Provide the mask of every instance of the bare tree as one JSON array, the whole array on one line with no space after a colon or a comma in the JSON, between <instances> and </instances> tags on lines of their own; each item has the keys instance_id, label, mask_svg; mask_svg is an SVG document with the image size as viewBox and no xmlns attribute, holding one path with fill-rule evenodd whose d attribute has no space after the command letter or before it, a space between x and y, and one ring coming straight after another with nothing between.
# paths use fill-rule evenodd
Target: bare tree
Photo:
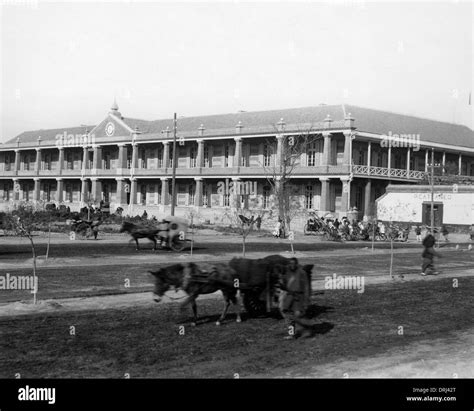
<instances>
[{"instance_id":1,"label":"bare tree","mask_svg":"<svg viewBox=\"0 0 474 411\"><path fill-rule=\"evenodd\" d=\"M267 211L258 206L257 198L253 198L248 201L249 207L242 207L241 202L237 200L237 207L231 209L226 213L224 218L230 223L231 227L237 228L238 232L242 239L242 256L245 257L246 253L246 241L248 236L257 229L258 231L267 214L271 213L271 211Z\"/></svg>"},{"instance_id":2,"label":"bare tree","mask_svg":"<svg viewBox=\"0 0 474 411\"><path fill-rule=\"evenodd\" d=\"M290 136L277 132L277 138L278 142L267 140L266 147L272 154L273 161L268 164L261 164L265 171L266 178L272 190L274 202L273 207L278 210L278 216L284 223L284 232L291 231L291 222L296 215L301 211L302 207L301 200L296 197L297 192L291 180L297 167L301 165L301 155L307 151L308 145L321 138L321 135L315 135L311 127L305 130Z\"/></svg>"},{"instance_id":3,"label":"bare tree","mask_svg":"<svg viewBox=\"0 0 474 411\"><path fill-rule=\"evenodd\" d=\"M37 288L36 290L37 278L36 270L37 256L36 249L33 236L33 232L37 230L37 225L35 219L35 210L32 204L22 204L9 215L9 223L17 236L26 237L30 242L32 254L33 272L33 276L35 288L33 293L34 297L34 304L36 304L37 298Z\"/></svg>"}]
</instances>

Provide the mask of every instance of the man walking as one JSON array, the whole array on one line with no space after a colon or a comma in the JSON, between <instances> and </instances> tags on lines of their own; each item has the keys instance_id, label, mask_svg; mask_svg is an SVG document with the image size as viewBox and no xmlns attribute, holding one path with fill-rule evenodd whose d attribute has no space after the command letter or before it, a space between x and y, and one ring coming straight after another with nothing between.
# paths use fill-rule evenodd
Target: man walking
<instances>
[{"instance_id":1,"label":"man walking","mask_svg":"<svg viewBox=\"0 0 474 411\"><path fill-rule=\"evenodd\" d=\"M423 241L424 249L422 255L423 260L422 267L422 271L421 276L430 275L435 275L439 274L435 270L433 261L435 256L440 257L442 256L434 250L435 238L432 234L428 234Z\"/></svg>"},{"instance_id":2,"label":"man walking","mask_svg":"<svg viewBox=\"0 0 474 411\"><path fill-rule=\"evenodd\" d=\"M298 336L309 337L311 336L310 326L314 325L304 318L305 313L309 305L310 297L310 289L305 271L299 266L296 258L291 258L285 272L284 284L281 285L282 290L280 294L279 308L281 313L285 319L288 327L288 335L284 339L294 339Z\"/></svg>"}]
</instances>

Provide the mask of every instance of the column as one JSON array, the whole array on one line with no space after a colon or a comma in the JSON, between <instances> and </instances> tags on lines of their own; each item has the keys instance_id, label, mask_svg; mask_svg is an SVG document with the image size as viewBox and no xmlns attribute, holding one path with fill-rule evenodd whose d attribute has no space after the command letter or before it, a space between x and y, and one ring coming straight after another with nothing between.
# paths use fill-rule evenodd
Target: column
<instances>
[{"instance_id":1,"label":"column","mask_svg":"<svg viewBox=\"0 0 474 411\"><path fill-rule=\"evenodd\" d=\"M345 212L349 211L350 205L349 206L350 192L350 182L349 178L340 178L342 185L341 206L341 212Z\"/></svg>"},{"instance_id":2,"label":"column","mask_svg":"<svg viewBox=\"0 0 474 411\"><path fill-rule=\"evenodd\" d=\"M131 170L132 175L136 169L138 168L138 144L136 143L132 143L132 153Z\"/></svg>"},{"instance_id":3,"label":"column","mask_svg":"<svg viewBox=\"0 0 474 411\"><path fill-rule=\"evenodd\" d=\"M126 170L127 168L127 146L123 143L119 143L121 144L118 144L119 151L118 156L118 169Z\"/></svg>"},{"instance_id":4,"label":"column","mask_svg":"<svg viewBox=\"0 0 474 411\"><path fill-rule=\"evenodd\" d=\"M235 143L234 163L234 167L240 167L242 164L242 141L241 137L236 137L235 139L234 137Z\"/></svg>"},{"instance_id":5,"label":"column","mask_svg":"<svg viewBox=\"0 0 474 411\"><path fill-rule=\"evenodd\" d=\"M445 173L446 157L446 153L447 152L443 151L442 158L442 174L444 175L446 172Z\"/></svg>"},{"instance_id":6,"label":"column","mask_svg":"<svg viewBox=\"0 0 474 411\"><path fill-rule=\"evenodd\" d=\"M364 208L364 216L369 217L371 214L371 181L372 180L368 179L365 186Z\"/></svg>"},{"instance_id":7,"label":"column","mask_svg":"<svg viewBox=\"0 0 474 411\"><path fill-rule=\"evenodd\" d=\"M164 141L163 144L164 148L163 149L163 168L168 168L170 163L169 158L170 160L170 152L169 143L168 141Z\"/></svg>"},{"instance_id":8,"label":"column","mask_svg":"<svg viewBox=\"0 0 474 411\"><path fill-rule=\"evenodd\" d=\"M92 178L92 184L91 193L93 201L98 202L102 200L102 185L101 181L97 178ZM95 156L94 159L95 161Z\"/></svg>"},{"instance_id":9,"label":"column","mask_svg":"<svg viewBox=\"0 0 474 411\"><path fill-rule=\"evenodd\" d=\"M87 203L89 200L89 196L88 183L87 179L83 179L85 178L81 179L81 199L82 203Z\"/></svg>"},{"instance_id":10,"label":"column","mask_svg":"<svg viewBox=\"0 0 474 411\"><path fill-rule=\"evenodd\" d=\"M34 178L34 185L33 200L35 201L39 201L40 199L40 179L38 178Z\"/></svg>"},{"instance_id":11,"label":"column","mask_svg":"<svg viewBox=\"0 0 474 411\"><path fill-rule=\"evenodd\" d=\"M202 139L198 139L197 142L198 145L196 163L196 167L200 168L204 166L204 143Z\"/></svg>"},{"instance_id":12,"label":"column","mask_svg":"<svg viewBox=\"0 0 474 411\"><path fill-rule=\"evenodd\" d=\"M20 184L19 179L13 179L13 200L18 201L20 198L20 194L21 188Z\"/></svg>"},{"instance_id":13,"label":"column","mask_svg":"<svg viewBox=\"0 0 474 411\"><path fill-rule=\"evenodd\" d=\"M41 154L41 150L40 148L36 148L36 155L35 170L36 174L38 174L41 168L41 158L42 158Z\"/></svg>"},{"instance_id":14,"label":"column","mask_svg":"<svg viewBox=\"0 0 474 411\"><path fill-rule=\"evenodd\" d=\"M127 203L126 196L125 186L125 182L124 178L116 178L117 187L116 194L116 200L119 204L123 205Z\"/></svg>"},{"instance_id":15,"label":"column","mask_svg":"<svg viewBox=\"0 0 474 411\"><path fill-rule=\"evenodd\" d=\"M62 202L63 200L64 182L62 178L58 178L56 179L57 183L57 190L56 197L58 202Z\"/></svg>"},{"instance_id":16,"label":"column","mask_svg":"<svg viewBox=\"0 0 474 411\"><path fill-rule=\"evenodd\" d=\"M372 160L371 151L371 141L368 142L367 160L367 174L370 175L371 173L371 166Z\"/></svg>"},{"instance_id":17,"label":"column","mask_svg":"<svg viewBox=\"0 0 474 411\"><path fill-rule=\"evenodd\" d=\"M240 207L241 209L240 198L240 194L239 196L237 187L240 181L240 179L235 177L233 179L232 177L233 187L233 193L230 197L229 199L229 203L230 207L239 209Z\"/></svg>"},{"instance_id":18,"label":"column","mask_svg":"<svg viewBox=\"0 0 474 411\"><path fill-rule=\"evenodd\" d=\"M93 169L95 170L102 169L102 150L101 146L97 145L92 149L94 150L93 161Z\"/></svg>"},{"instance_id":19,"label":"column","mask_svg":"<svg viewBox=\"0 0 474 411\"><path fill-rule=\"evenodd\" d=\"M130 193L130 204L136 204L137 202L137 180L136 178L132 178L131 180Z\"/></svg>"},{"instance_id":20,"label":"column","mask_svg":"<svg viewBox=\"0 0 474 411\"><path fill-rule=\"evenodd\" d=\"M462 155L460 152L458 160L458 175L462 175Z\"/></svg>"},{"instance_id":21,"label":"column","mask_svg":"<svg viewBox=\"0 0 474 411\"><path fill-rule=\"evenodd\" d=\"M195 192L194 205L200 208L203 204L203 182L201 177L197 177L196 179L195 177Z\"/></svg>"},{"instance_id":22,"label":"column","mask_svg":"<svg viewBox=\"0 0 474 411\"><path fill-rule=\"evenodd\" d=\"M332 155L331 151L332 141L331 133L325 132L324 134L323 132L324 143L323 148L322 165L329 166L327 165L332 165Z\"/></svg>"},{"instance_id":23,"label":"column","mask_svg":"<svg viewBox=\"0 0 474 411\"><path fill-rule=\"evenodd\" d=\"M389 177L391 173L390 174L391 164L391 156L392 158L391 151L391 146L389 143L388 152L388 167L387 167L389 170Z\"/></svg>"},{"instance_id":24,"label":"column","mask_svg":"<svg viewBox=\"0 0 474 411\"><path fill-rule=\"evenodd\" d=\"M88 168L88 152L89 152L87 147L83 147L82 164L82 169L83 175Z\"/></svg>"},{"instance_id":25,"label":"column","mask_svg":"<svg viewBox=\"0 0 474 411\"><path fill-rule=\"evenodd\" d=\"M277 140L277 150L276 154L275 163L276 166L280 166L282 164L283 146L283 135L278 135L276 136Z\"/></svg>"},{"instance_id":26,"label":"column","mask_svg":"<svg viewBox=\"0 0 474 411\"><path fill-rule=\"evenodd\" d=\"M64 148L62 147L59 148L58 166L58 171L60 175L64 167L64 156L65 158L64 152Z\"/></svg>"},{"instance_id":27,"label":"column","mask_svg":"<svg viewBox=\"0 0 474 411\"><path fill-rule=\"evenodd\" d=\"M20 170L20 151L19 149L15 149L15 156L14 171L17 172Z\"/></svg>"},{"instance_id":28,"label":"column","mask_svg":"<svg viewBox=\"0 0 474 411\"><path fill-rule=\"evenodd\" d=\"M161 178L162 187L161 198L162 205L168 205L169 203L169 179L167 178Z\"/></svg>"},{"instance_id":29,"label":"column","mask_svg":"<svg viewBox=\"0 0 474 411\"><path fill-rule=\"evenodd\" d=\"M429 155L429 151L430 150L426 149L425 154L425 173L429 172L428 171Z\"/></svg>"},{"instance_id":30,"label":"column","mask_svg":"<svg viewBox=\"0 0 474 411\"><path fill-rule=\"evenodd\" d=\"M351 163L351 159L352 155L351 150L352 152L352 135L349 131L344 133L345 138L344 151L344 157L343 164L346 165L350 165Z\"/></svg>"},{"instance_id":31,"label":"column","mask_svg":"<svg viewBox=\"0 0 474 411\"><path fill-rule=\"evenodd\" d=\"M319 179L321 183L321 203L320 205L321 211L326 212L330 211L330 182L329 178L325 177L319 177Z\"/></svg>"},{"instance_id":32,"label":"column","mask_svg":"<svg viewBox=\"0 0 474 411\"><path fill-rule=\"evenodd\" d=\"M407 178L409 178L410 172L410 166L411 154L411 150L409 146L407 149L407 157L406 162L407 162L406 166L407 174Z\"/></svg>"}]
</instances>

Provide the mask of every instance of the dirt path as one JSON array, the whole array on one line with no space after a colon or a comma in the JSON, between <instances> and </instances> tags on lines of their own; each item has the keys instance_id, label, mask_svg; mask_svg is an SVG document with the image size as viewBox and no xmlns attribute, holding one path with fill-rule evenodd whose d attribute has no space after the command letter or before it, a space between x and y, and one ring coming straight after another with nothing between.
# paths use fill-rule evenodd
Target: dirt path
<instances>
[{"instance_id":1,"label":"dirt path","mask_svg":"<svg viewBox=\"0 0 474 411\"><path fill-rule=\"evenodd\" d=\"M467 331L454 333L449 337L432 340L425 340L407 345L402 349L391 349L385 354L367 358L363 358L351 361L348 360L315 366L301 364L280 374L276 378L448 378L474 378L474 328ZM255 378L261 377L256 374Z\"/></svg>"}]
</instances>

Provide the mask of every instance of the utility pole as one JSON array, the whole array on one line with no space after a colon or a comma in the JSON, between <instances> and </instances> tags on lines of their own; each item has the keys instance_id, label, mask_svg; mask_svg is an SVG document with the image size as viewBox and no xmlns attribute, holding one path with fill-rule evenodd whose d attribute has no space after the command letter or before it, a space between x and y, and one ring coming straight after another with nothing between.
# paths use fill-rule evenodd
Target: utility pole
<instances>
[{"instance_id":1,"label":"utility pole","mask_svg":"<svg viewBox=\"0 0 474 411\"><path fill-rule=\"evenodd\" d=\"M431 234L434 235L434 166L434 148L432 148L431 151L431 205L430 216Z\"/></svg>"},{"instance_id":2,"label":"utility pole","mask_svg":"<svg viewBox=\"0 0 474 411\"><path fill-rule=\"evenodd\" d=\"M171 211L171 216L174 216L175 209L176 203L176 161L177 163L176 157L177 159L176 152L176 148L177 126L177 115L178 114L174 113L174 117L173 138L173 151L172 178L172 188Z\"/></svg>"}]
</instances>

